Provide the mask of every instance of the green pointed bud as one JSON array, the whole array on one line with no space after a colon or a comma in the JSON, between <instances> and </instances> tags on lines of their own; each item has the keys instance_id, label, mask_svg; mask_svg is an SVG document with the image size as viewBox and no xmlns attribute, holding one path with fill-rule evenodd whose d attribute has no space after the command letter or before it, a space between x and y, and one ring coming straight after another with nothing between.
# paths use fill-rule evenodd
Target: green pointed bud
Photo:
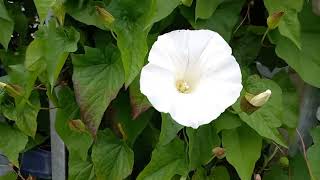
<instances>
[{"instance_id":1,"label":"green pointed bud","mask_svg":"<svg viewBox=\"0 0 320 180\"><path fill-rule=\"evenodd\" d=\"M280 165L283 167L289 167L289 162L288 158L284 156L285 157L281 157L279 160Z\"/></svg>"},{"instance_id":2,"label":"green pointed bud","mask_svg":"<svg viewBox=\"0 0 320 180\"><path fill-rule=\"evenodd\" d=\"M73 130L79 132L85 132L86 130L86 128L83 122L79 119L75 120L72 120L68 122L68 124L71 130Z\"/></svg>"},{"instance_id":3,"label":"green pointed bud","mask_svg":"<svg viewBox=\"0 0 320 180\"><path fill-rule=\"evenodd\" d=\"M101 7L97 6L95 6L96 8L96 10L101 19L106 22L106 25L109 25L113 23L115 19L107 10Z\"/></svg>"},{"instance_id":4,"label":"green pointed bud","mask_svg":"<svg viewBox=\"0 0 320 180\"><path fill-rule=\"evenodd\" d=\"M21 87L17 86L10 85L2 82L0 82L0 89L4 89L11 97L15 98L19 96L23 96L21 94L22 89L21 91Z\"/></svg>"},{"instance_id":5,"label":"green pointed bud","mask_svg":"<svg viewBox=\"0 0 320 180\"><path fill-rule=\"evenodd\" d=\"M284 14L284 12L282 11L278 12L276 12L271 15L267 18L267 22L268 28L272 30L278 27L279 23L281 19Z\"/></svg>"},{"instance_id":6,"label":"green pointed bud","mask_svg":"<svg viewBox=\"0 0 320 180\"><path fill-rule=\"evenodd\" d=\"M264 105L269 99L272 93L271 94L271 89L270 91L269 89L257 95L253 95L249 93L246 93L245 96L246 100L252 105L255 107L260 107Z\"/></svg>"},{"instance_id":7,"label":"green pointed bud","mask_svg":"<svg viewBox=\"0 0 320 180\"><path fill-rule=\"evenodd\" d=\"M181 0L182 4L188 7L190 7L192 4L193 0Z\"/></svg>"},{"instance_id":8,"label":"green pointed bud","mask_svg":"<svg viewBox=\"0 0 320 180\"><path fill-rule=\"evenodd\" d=\"M219 159L223 159L226 155L225 156L225 152L224 148L219 147L215 147L212 151L216 158L217 157Z\"/></svg>"}]
</instances>

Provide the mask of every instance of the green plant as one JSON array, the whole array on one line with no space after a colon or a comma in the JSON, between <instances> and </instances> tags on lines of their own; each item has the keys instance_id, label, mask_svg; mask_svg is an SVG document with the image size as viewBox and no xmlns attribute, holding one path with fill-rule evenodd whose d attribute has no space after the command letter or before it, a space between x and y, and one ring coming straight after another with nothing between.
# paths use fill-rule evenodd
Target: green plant
<instances>
[{"instance_id":1,"label":"green plant","mask_svg":"<svg viewBox=\"0 0 320 180\"><path fill-rule=\"evenodd\" d=\"M13 167L19 172L19 154L29 148L28 144L35 144L41 135L50 133L39 131L38 124L44 119L48 119L48 111L56 108L56 130L65 143L69 152L68 164L70 180L91 179L139 179L235 179L250 180L257 174L267 180L278 179L320 179L318 167L320 154L319 141L320 135L319 127L313 130L314 145L304 153L288 156L287 148L294 142L299 115L299 102L297 89L291 82L291 75L296 72L305 83L320 88L320 53L319 49L320 35L320 17L312 13L312 3L304 0L253 0L249 1L241 0L145 0L23 0L14 1L0 0L0 58L3 71L0 80L0 111L6 121L0 123L0 152L7 156ZM234 55L241 68L243 89L237 102L230 107L215 120L196 129L179 125L168 114L160 113L153 109L147 98L140 91L139 82L141 69L146 63L148 52L159 35L177 29L207 29L218 32L231 46ZM260 76L256 66L256 60L272 69L290 66L289 73L282 70L274 76L268 78ZM263 102L258 101L258 107L250 104L251 99L269 88L273 95L259 95L265 98ZM6 178L16 179L16 174L9 174ZM54 106L49 108L49 100Z\"/></svg>"}]
</instances>

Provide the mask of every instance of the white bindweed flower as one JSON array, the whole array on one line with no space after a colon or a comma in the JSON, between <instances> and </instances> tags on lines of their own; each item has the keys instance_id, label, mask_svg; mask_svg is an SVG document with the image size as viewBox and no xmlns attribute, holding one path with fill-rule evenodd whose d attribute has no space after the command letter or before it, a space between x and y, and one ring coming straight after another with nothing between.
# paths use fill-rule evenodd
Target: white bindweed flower
<instances>
[{"instance_id":1,"label":"white bindweed flower","mask_svg":"<svg viewBox=\"0 0 320 180\"><path fill-rule=\"evenodd\" d=\"M209 123L215 119L231 105L236 101L240 94L242 88L240 67L232 55L232 50L228 44L218 33L208 30L176 30L160 36L151 48L148 59L149 63L142 69L140 81L140 89L143 94L146 95L151 104L160 112L169 113L176 122L182 125L190 127L197 128L201 125Z\"/></svg>"},{"instance_id":2,"label":"white bindweed flower","mask_svg":"<svg viewBox=\"0 0 320 180\"><path fill-rule=\"evenodd\" d=\"M271 90L270 91L269 89L255 96L248 100L250 104L256 107L260 107L264 105L269 99L272 93Z\"/></svg>"}]
</instances>

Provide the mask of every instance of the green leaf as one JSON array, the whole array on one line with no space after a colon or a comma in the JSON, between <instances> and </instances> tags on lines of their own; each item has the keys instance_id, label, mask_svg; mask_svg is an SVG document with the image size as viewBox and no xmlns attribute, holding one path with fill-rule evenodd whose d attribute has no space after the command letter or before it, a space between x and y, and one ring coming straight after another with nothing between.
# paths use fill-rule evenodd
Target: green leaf
<instances>
[{"instance_id":1,"label":"green leaf","mask_svg":"<svg viewBox=\"0 0 320 180\"><path fill-rule=\"evenodd\" d=\"M199 18L204 19L208 19L214 12L218 6L220 4L224 1L222 0L197 0L196 2L195 15L196 21Z\"/></svg>"},{"instance_id":2,"label":"green leaf","mask_svg":"<svg viewBox=\"0 0 320 180\"><path fill-rule=\"evenodd\" d=\"M46 66L44 57L45 55L44 51L45 45L45 41L44 41L40 39L35 39L29 44L26 51L26 55L25 66L28 70L32 71L36 71L37 69L44 70L45 65Z\"/></svg>"},{"instance_id":3,"label":"green leaf","mask_svg":"<svg viewBox=\"0 0 320 180\"><path fill-rule=\"evenodd\" d=\"M28 142L24 150L24 152L26 152L36 147L41 145L42 144L47 140L48 140L49 136L43 136L38 133L37 133L34 138L34 139L29 137L28 140Z\"/></svg>"},{"instance_id":4,"label":"green leaf","mask_svg":"<svg viewBox=\"0 0 320 180\"><path fill-rule=\"evenodd\" d=\"M260 153L262 146L262 139L255 131L248 127L244 125L236 129L226 130L222 130L222 144L226 151L226 157L228 162L235 167L236 170L242 180L250 180L255 166L256 161L260 158Z\"/></svg>"},{"instance_id":5,"label":"green leaf","mask_svg":"<svg viewBox=\"0 0 320 180\"><path fill-rule=\"evenodd\" d=\"M80 38L80 34L72 27L56 27L56 23L54 21L50 21L48 25L44 25L38 30L36 34L36 39L34 40L39 42L32 42L27 49L25 65L28 70L33 71L37 69L46 67L46 72L48 75L48 79L50 83L52 91L54 84L69 54L69 52L73 52L77 50L77 43Z\"/></svg>"},{"instance_id":6,"label":"green leaf","mask_svg":"<svg viewBox=\"0 0 320 180\"><path fill-rule=\"evenodd\" d=\"M31 72L25 69L23 65L19 64L10 66L9 76L10 82L15 89L19 94L19 95L14 96L15 102L15 109L11 109L11 116L7 118L15 121L19 129L27 135L33 137L35 136L37 128L37 116L40 109L40 103L39 96L36 92L32 93L37 76L39 72Z\"/></svg>"},{"instance_id":7,"label":"green leaf","mask_svg":"<svg viewBox=\"0 0 320 180\"><path fill-rule=\"evenodd\" d=\"M238 100L232 107L238 112L241 119L259 134L264 137L272 140L281 145L285 147L287 146L285 141L277 129L280 125L281 127L284 116L283 109L282 92L280 87L276 83L271 80L267 79L261 79L257 76L250 76L245 83L245 90L250 93L254 94L258 94L268 89L272 90L272 94L268 102L258 109L253 112L248 114L241 109L241 104L244 100L244 89L241 96Z\"/></svg>"},{"instance_id":8,"label":"green leaf","mask_svg":"<svg viewBox=\"0 0 320 180\"><path fill-rule=\"evenodd\" d=\"M148 51L147 38L148 32L150 28L145 28L149 23L153 17L156 6L155 0L142 0L138 2L134 0L126 0L122 1L112 1L107 8L110 13L116 18L111 28L116 33L117 37L117 44L119 49L121 53L121 57L123 64L125 75L125 85L127 88L139 73L144 63L145 57Z\"/></svg>"},{"instance_id":9,"label":"green leaf","mask_svg":"<svg viewBox=\"0 0 320 180\"><path fill-rule=\"evenodd\" d=\"M210 163L209 162L213 155L212 150L216 147L220 147L221 142L219 137L215 129L212 125L213 124L208 124L206 125L201 126L197 129L187 128L187 133L189 140L189 169L193 170L199 167L208 163Z\"/></svg>"},{"instance_id":10,"label":"green leaf","mask_svg":"<svg viewBox=\"0 0 320 180\"><path fill-rule=\"evenodd\" d=\"M320 40L320 33L318 33L320 30L320 18L312 12L311 3L306 3L305 7L299 15L299 17L301 24L301 50L292 43L289 39L280 36L276 36L278 40L276 42L276 52L278 56L286 61L300 76L304 81L316 87L320 87L320 79L316 76L320 70L320 52L317 47L318 43Z\"/></svg>"},{"instance_id":11,"label":"green leaf","mask_svg":"<svg viewBox=\"0 0 320 180\"><path fill-rule=\"evenodd\" d=\"M69 170L69 175L68 179L71 180L96 180L94 172L94 168L92 162L80 160L82 159L77 156L75 156L71 154L69 157L69 164L68 162Z\"/></svg>"},{"instance_id":12,"label":"green leaf","mask_svg":"<svg viewBox=\"0 0 320 180\"><path fill-rule=\"evenodd\" d=\"M0 123L0 150L9 160L12 163L16 166L19 167L19 163L18 160L19 154L25 147L28 141L28 137L18 130L4 123Z\"/></svg>"},{"instance_id":13,"label":"green leaf","mask_svg":"<svg viewBox=\"0 0 320 180\"><path fill-rule=\"evenodd\" d=\"M227 168L223 166L217 166L213 168L210 173L206 172L206 169L202 168L202 167L197 169L195 173L192 177L192 180L230 180L230 177Z\"/></svg>"},{"instance_id":14,"label":"green leaf","mask_svg":"<svg viewBox=\"0 0 320 180\"><path fill-rule=\"evenodd\" d=\"M148 27L152 25L154 23L159 21L163 19L173 12L173 11L177 6L181 4L181 0L156 0L156 3L155 12L152 19L148 24L146 27Z\"/></svg>"},{"instance_id":15,"label":"green leaf","mask_svg":"<svg viewBox=\"0 0 320 180\"><path fill-rule=\"evenodd\" d=\"M123 137L127 142L130 147L132 147L136 139L147 125L152 116L155 110L151 109L144 113L136 119L132 119L131 113L130 106L128 106L129 102L129 98L128 98L127 94L120 94L114 101L111 107L111 112L110 119L117 127L122 129L122 136L126 136L124 137Z\"/></svg>"},{"instance_id":16,"label":"green leaf","mask_svg":"<svg viewBox=\"0 0 320 180\"><path fill-rule=\"evenodd\" d=\"M105 30L109 29L108 25L106 24L99 14L96 8L96 6L102 7L103 8L105 7L104 3L95 1L90 1L86 3L83 3L84 1L80 1L78 5L76 5L78 2L78 0L70 0L66 2L66 9L67 13L77 20L88 25L92 25L97 27L103 30Z\"/></svg>"},{"instance_id":17,"label":"green leaf","mask_svg":"<svg viewBox=\"0 0 320 180\"><path fill-rule=\"evenodd\" d=\"M0 180L16 180L18 175L14 172L12 171L11 171L6 174L2 176L0 176Z\"/></svg>"},{"instance_id":18,"label":"green leaf","mask_svg":"<svg viewBox=\"0 0 320 180\"><path fill-rule=\"evenodd\" d=\"M282 91L283 107L284 105L283 112L283 116L282 120L283 124L290 128L296 128L298 124L299 116L299 99L298 94L289 77L289 74L283 71L279 73L273 78L277 84L281 87Z\"/></svg>"},{"instance_id":19,"label":"green leaf","mask_svg":"<svg viewBox=\"0 0 320 180\"><path fill-rule=\"evenodd\" d=\"M40 22L43 22L46 18L52 5L54 4L56 0L34 0L34 3L36 7L40 20Z\"/></svg>"},{"instance_id":20,"label":"green leaf","mask_svg":"<svg viewBox=\"0 0 320 180\"><path fill-rule=\"evenodd\" d=\"M320 161L320 155L319 157L320 151L320 126L319 126L314 129L311 130L311 134L313 138L314 144L308 149L307 154L308 159L310 164L312 173L314 178L316 179L320 179L320 170L318 166Z\"/></svg>"},{"instance_id":21,"label":"green leaf","mask_svg":"<svg viewBox=\"0 0 320 180\"><path fill-rule=\"evenodd\" d=\"M99 131L97 141L92 150L92 159L94 166L96 175L98 180L103 179L121 180L124 179L131 174L133 166L134 160L134 154L132 150L126 145L124 141L121 140L114 136L114 135L110 130L106 129L107 130Z\"/></svg>"},{"instance_id":22,"label":"green leaf","mask_svg":"<svg viewBox=\"0 0 320 180\"><path fill-rule=\"evenodd\" d=\"M14 22L9 15L4 4L3 0L0 0L0 27L1 25L0 32L0 42L5 49L7 50L9 42L10 42L11 36L13 32L14 28Z\"/></svg>"},{"instance_id":23,"label":"green leaf","mask_svg":"<svg viewBox=\"0 0 320 180\"><path fill-rule=\"evenodd\" d=\"M295 45L297 47L301 50L301 43L302 45L300 38L300 23L298 18L298 14L302 9L304 1L305 0L296 0L293 2L289 0L278 1L276 0L264 0L265 7L266 7L270 15L274 13L282 11L283 13L284 11L284 15L282 18L279 23L279 28L278 26L281 35L284 36L292 41Z\"/></svg>"},{"instance_id":24,"label":"green leaf","mask_svg":"<svg viewBox=\"0 0 320 180\"><path fill-rule=\"evenodd\" d=\"M177 134L184 126L181 125L177 123L173 120L169 114L165 113L161 113L162 120L160 136L159 137L159 145L163 146L166 145L172 141L177 135Z\"/></svg>"},{"instance_id":25,"label":"green leaf","mask_svg":"<svg viewBox=\"0 0 320 180\"><path fill-rule=\"evenodd\" d=\"M92 134L95 135L100 124L103 115L108 106L112 100L116 97L118 92L122 86L124 82L124 74L120 58L120 55L118 51L113 45L108 45L104 49L100 49L85 47L85 55L74 55L72 56L74 68L73 79L74 87L77 100L80 106L81 114L82 119Z\"/></svg>"},{"instance_id":26,"label":"green leaf","mask_svg":"<svg viewBox=\"0 0 320 180\"><path fill-rule=\"evenodd\" d=\"M238 127L241 126L241 121L238 115L236 115L226 111L227 112L222 113L217 119L213 121L213 125L217 132L218 134L221 130L228 129L233 129Z\"/></svg>"},{"instance_id":27,"label":"green leaf","mask_svg":"<svg viewBox=\"0 0 320 180\"><path fill-rule=\"evenodd\" d=\"M259 53L261 48L261 44L260 42L261 36L259 36L249 31L248 32L249 27L247 28L246 28L245 32L237 34L237 36L232 39L231 44L233 54L240 65L241 66L248 66L255 61Z\"/></svg>"},{"instance_id":28,"label":"green leaf","mask_svg":"<svg viewBox=\"0 0 320 180\"><path fill-rule=\"evenodd\" d=\"M132 115L133 119L136 119L139 115L147 110L151 107L151 105L148 100L147 97L140 92L140 83L139 78L136 78L131 84L129 87L130 101L132 111Z\"/></svg>"},{"instance_id":29,"label":"green leaf","mask_svg":"<svg viewBox=\"0 0 320 180\"><path fill-rule=\"evenodd\" d=\"M288 175L281 167L281 166L276 164L276 165L271 166L271 168L268 172L267 170L266 173L263 177L263 180L287 180L289 179Z\"/></svg>"},{"instance_id":30,"label":"green leaf","mask_svg":"<svg viewBox=\"0 0 320 180\"><path fill-rule=\"evenodd\" d=\"M226 41L230 41L234 26L236 25L239 19L241 10L243 5L245 1L243 0L227 0L229 1L225 1L219 5L215 11L212 16L205 20L198 19L195 23L195 17L194 13L191 8L183 7L181 8L181 12L183 16L187 19L194 29L207 29L215 31L219 33Z\"/></svg>"},{"instance_id":31,"label":"green leaf","mask_svg":"<svg viewBox=\"0 0 320 180\"><path fill-rule=\"evenodd\" d=\"M289 169L290 173L289 175L291 180L300 180L304 179L311 180L308 170L308 168L305 160L302 154L298 153L300 154L297 154L293 157L289 159Z\"/></svg>"},{"instance_id":32,"label":"green leaf","mask_svg":"<svg viewBox=\"0 0 320 180\"><path fill-rule=\"evenodd\" d=\"M32 105L27 104L22 111L18 111L17 109L16 123L17 127L24 133L29 136L34 138L37 130L37 119L38 113L40 109L40 102L39 95L37 92L33 92L30 97L29 100L29 101Z\"/></svg>"},{"instance_id":33,"label":"green leaf","mask_svg":"<svg viewBox=\"0 0 320 180\"><path fill-rule=\"evenodd\" d=\"M66 145L68 149L70 154L79 157L84 161L87 159L87 153L93 142L93 139L91 135L88 131L77 131L72 129L69 124L71 121L80 117L80 111L75 99L74 94L69 87L59 87L57 90L58 103L61 108L58 109L56 113L56 118L55 127L57 132Z\"/></svg>"},{"instance_id":34,"label":"green leaf","mask_svg":"<svg viewBox=\"0 0 320 180\"><path fill-rule=\"evenodd\" d=\"M187 163L185 157L185 153L184 146L183 142L178 139L176 139L164 146L157 146L152 153L152 157L150 162L149 163L145 168L139 175L137 179L138 180L156 180L171 179L174 175L178 174L179 175L186 175L188 172Z\"/></svg>"},{"instance_id":35,"label":"green leaf","mask_svg":"<svg viewBox=\"0 0 320 180\"><path fill-rule=\"evenodd\" d=\"M229 180L230 178L227 168L223 166L218 166L214 168L211 173L213 177L214 180Z\"/></svg>"}]
</instances>

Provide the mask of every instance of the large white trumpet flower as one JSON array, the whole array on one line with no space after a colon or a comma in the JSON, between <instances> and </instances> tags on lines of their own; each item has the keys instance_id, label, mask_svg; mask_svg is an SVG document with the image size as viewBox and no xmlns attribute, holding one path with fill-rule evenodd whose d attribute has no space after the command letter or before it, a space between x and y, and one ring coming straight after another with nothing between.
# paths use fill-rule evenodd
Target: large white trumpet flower
<instances>
[{"instance_id":1,"label":"large white trumpet flower","mask_svg":"<svg viewBox=\"0 0 320 180\"><path fill-rule=\"evenodd\" d=\"M182 125L194 128L198 128L200 125L207 124L218 117L222 112L236 101L240 94L242 88L240 67L232 55L232 50L228 44L218 33L208 30L177 30L159 36L157 40L153 45L150 51L148 59L149 63L142 69L140 81L140 89L143 94L146 95L151 104L160 112L169 113L176 122Z\"/></svg>"}]
</instances>

